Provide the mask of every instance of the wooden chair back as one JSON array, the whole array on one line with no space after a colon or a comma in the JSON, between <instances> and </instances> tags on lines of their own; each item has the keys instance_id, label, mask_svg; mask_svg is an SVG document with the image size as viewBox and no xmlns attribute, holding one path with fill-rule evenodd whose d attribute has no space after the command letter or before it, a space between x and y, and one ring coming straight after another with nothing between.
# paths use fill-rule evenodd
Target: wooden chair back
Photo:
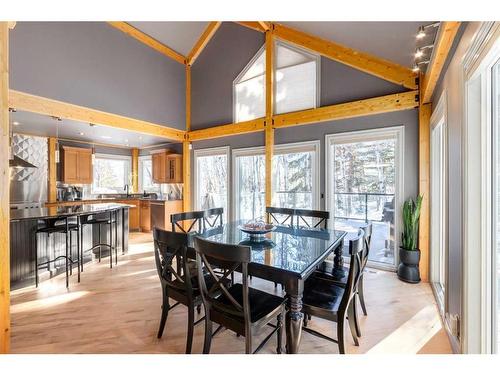
<instances>
[{"instance_id":1,"label":"wooden chair back","mask_svg":"<svg viewBox=\"0 0 500 375\"><path fill-rule=\"evenodd\" d=\"M344 293L341 301L339 309L343 309L346 311L351 301L354 297L357 287L360 278L362 274L362 270L361 255L363 251L364 247L364 231L361 229L359 229L357 236L349 241L349 254L350 256L349 271Z\"/></svg>"},{"instance_id":2,"label":"wooden chair back","mask_svg":"<svg viewBox=\"0 0 500 375\"><path fill-rule=\"evenodd\" d=\"M250 323L249 289L248 284L248 264L251 259L251 247L245 246L222 244L206 240L199 237L194 237L194 244L198 271L198 275L204 268L212 276L214 283L208 290L204 277L199 276L200 289L202 298L205 306L205 311L210 311L214 310L220 313L235 317L243 318L246 325ZM229 293L227 286L231 284L230 275L237 270L242 273L242 296L243 303L241 304ZM215 298L215 296L221 296L227 303L220 302L220 298ZM220 269L224 270L222 275L214 269Z\"/></svg>"},{"instance_id":3,"label":"wooden chair back","mask_svg":"<svg viewBox=\"0 0 500 375\"><path fill-rule=\"evenodd\" d=\"M266 207L266 214L268 223L283 226L288 225L293 227L294 217L294 213L295 215L294 209L277 207Z\"/></svg>"},{"instance_id":4,"label":"wooden chair back","mask_svg":"<svg viewBox=\"0 0 500 375\"><path fill-rule=\"evenodd\" d=\"M204 209L203 226L203 230L214 228L218 226L222 226L223 224L223 217L224 211L222 207L218 208L213 208L205 210Z\"/></svg>"},{"instance_id":5,"label":"wooden chair back","mask_svg":"<svg viewBox=\"0 0 500 375\"><path fill-rule=\"evenodd\" d=\"M312 210L302 209L294 209L294 214L296 218L296 223L297 227L318 228L323 229L327 229L328 225L328 221L330 217L330 213L327 211ZM312 219L310 223L307 219L308 218Z\"/></svg>"},{"instance_id":6,"label":"wooden chair back","mask_svg":"<svg viewBox=\"0 0 500 375\"><path fill-rule=\"evenodd\" d=\"M361 227L364 233L363 239L364 241L363 251L361 256L361 260L362 268L364 269L368 261L370 247L371 243L372 229L372 223L370 222L366 225Z\"/></svg>"},{"instance_id":7,"label":"wooden chair back","mask_svg":"<svg viewBox=\"0 0 500 375\"><path fill-rule=\"evenodd\" d=\"M192 295L193 289L199 287L196 285L192 286L192 277L191 273L187 256L188 234L181 232L169 232L156 227L153 228L154 248L156 268L163 288L168 287L180 292L188 297ZM176 267L174 269L174 259Z\"/></svg>"},{"instance_id":8,"label":"wooden chair back","mask_svg":"<svg viewBox=\"0 0 500 375\"><path fill-rule=\"evenodd\" d=\"M193 211L189 212L185 212L173 214L172 213L170 219L172 227L172 232L179 230L184 233L189 233L195 231L201 233L203 230L204 211ZM191 221L187 230L181 225L186 221Z\"/></svg>"}]
</instances>

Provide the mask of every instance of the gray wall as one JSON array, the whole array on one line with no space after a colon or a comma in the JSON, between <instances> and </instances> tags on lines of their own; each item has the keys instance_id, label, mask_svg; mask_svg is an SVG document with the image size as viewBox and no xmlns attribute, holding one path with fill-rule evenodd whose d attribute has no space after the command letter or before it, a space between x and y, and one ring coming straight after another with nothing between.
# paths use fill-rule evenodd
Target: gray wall
<instances>
[{"instance_id":1,"label":"gray wall","mask_svg":"<svg viewBox=\"0 0 500 375\"><path fill-rule=\"evenodd\" d=\"M15 28L10 34L10 85L12 89L147 121L166 125L180 129L185 129L185 77L184 66L163 55L104 22L18 22Z\"/></svg>"},{"instance_id":2,"label":"gray wall","mask_svg":"<svg viewBox=\"0 0 500 375\"><path fill-rule=\"evenodd\" d=\"M275 133L275 144L282 144L314 140L320 140L321 144L320 171L320 191L321 195L320 208L324 210L325 204L324 194L325 186L325 135L352 131L382 128L403 125L405 129L404 152L404 192L405 198L415 196L418 192L418 109L409 110L343 120L287 128L277 129ZM193 150L214 147L229 146L233 149L260 146L264 146L264 132L193 142ZM191 167L194 168L194 162Z\"/></svg>"},{"instance_id":3,"label":"gray wall","mask_svg":"<svg viewBox=\"0 0 500 375\"><path fill-rule=\"evenodd\" d=\"M453 47L454 53L446 64L447 68L442 75L433 95L433 105L437 105L442 94L446 91L447 103L447 158L448 162L447 169L448 188L447 195L448 237L447 235L448 258L447 303L447 311L451 314L462 314L461 304L462 286L463 244L462 242L463 214L462 198L463 194L463 181L462 170L463 156L462 152L463 132L463 98L464 84L462 76L462 60L470 45L473 37L479 26L476 21L461 28ZM454 347L458 349L458 341L454 341Z\"/></svg>"}]
</instances>

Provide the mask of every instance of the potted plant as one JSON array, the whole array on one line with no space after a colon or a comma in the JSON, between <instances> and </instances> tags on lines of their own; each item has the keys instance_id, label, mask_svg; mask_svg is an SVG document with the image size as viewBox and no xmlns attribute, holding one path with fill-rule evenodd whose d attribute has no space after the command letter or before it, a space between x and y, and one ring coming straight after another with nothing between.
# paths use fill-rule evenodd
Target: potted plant
<instances>
[{"instance_id":1,"label":"potted plant","mask_svg":"<svg viewBox=\"0 0 500 375\"><path fill-rule=\"evenodd\" d=\"M419 262L420 260L420 251L417 247L418 234L420 214L423 196L419 195L416 200L410 199L404 202L402 212L403 210L403 228L400 247L399 250L399 258L400 262L398 267L397 274L400 280L410 283L416 283L420 282Z\"/></svg>"}]
</instances>

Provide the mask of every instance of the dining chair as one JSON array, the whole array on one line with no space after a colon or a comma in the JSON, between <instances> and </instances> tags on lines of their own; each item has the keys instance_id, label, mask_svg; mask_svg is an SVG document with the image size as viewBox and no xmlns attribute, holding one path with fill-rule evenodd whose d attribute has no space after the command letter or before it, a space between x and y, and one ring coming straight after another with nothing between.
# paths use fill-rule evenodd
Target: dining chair
<instances>
[{"instance_id":1,"label":"dining chair","mask_svg":"<svg viewBox=\"0 0 500 375\"><path fill-rule=\"evenodd\" d=\"M345 354L344 328L345 320L348 320L349 326L355 345L359 346L358 336L356 332L355 323L356 318L354 308L356 291L361 275L361 255L364 245L363 231L360 229L357 236L349 242L350 265L346 285L341 287L330 278L325 278L315 273L308 278L305 283L303 295L303 312L306 318L309 315L328 320L337 323L337 339L332 338L303 325L303 330L318 337L337 343L341 354Z\"/></svg>"},{"instance_id":2,"label":"dining chair","mask_svg":"<svg viewBox=\"0 0 500 375\"><path fill-rule=\"evenodd\" d=\"M289 226L293 226L294 218L294 209L289 208L275 207L271 207L266 207L266 212L267 222L273 224L283 226L287 225Z\"/></svg>"},{"instance_id":3,"label":"dining chair","mask_svg":"<svg viewBox=\"0 0 500 375\"><path fill-rule=\"evenodd\" d=\"M328 229L328 221L330 217L330 213L327 211L312 210L302 209L294 209L294 214L296 222L296 226L300 228L301 227L323 229ZM306 219L312 219L309 221Z\"/></svg>"},{"instance_id":4,"label":"dining chair","mask_svg":"<svg viewBox=\"0 0 500 375\"><path fill-rule=\"evenodd\" d=\"M372 232L372 224L370 221L368 224L360 227L363 231L363 250L360 255L361 265L361 273L360 278L355 294L356 294L355 298L359 300L364 315L367 315L366 305L364 295L364 277L365 269L368 261ZM327 262L327 266L316 270L315 274L325 278L330 278L335 283L341 286L345 287L347 283L349 269L348 265L344 267L344 276L339 279L332 274L333 269L333 265L331 262ZM354 303L355 326L358 337L361 337L361 332L358 319L357 318L357 304Z\"/></svg>"},{"instance_id":5,"label":"dining chair","mask_svg":"<svg viewBox=\"0 0 500 375\"><path fill-rule=\"evenodd\" d=\"M189 211L191 212L186 212L171 214L170 219L172 227L172 232L179 230L184 233L188 233L196 231L200 233L203 231L203 225L204 215L205 215L204 211ZM184 222L190 222L188 229L183 226Z\"/></svg>"},{"instance_id":6,"label":"dining chair","mask_svg":"<svg viewBox=\"0 0 500 375\"><path fill-rule=\"evenodd\" d=\"M277 353L280 354L282 350L282 333L285 299L248 286L248 266L251 259L251 248L246 246L222 244L195 237L194 242L201 293L205 310L205 337L203 353L207 355L210 351L212 336L212 321L238 334L245 337L245 352L248 354L252 353L252 337L264 327L269 325L273 327L272 331L259 345L253 353L257 353L276 332L277 338ZM237 269L242 272L242 283L235 283L228 287L228 276ZM207 270L216 282L210 287L201 276L203 269ZM219 268L228 270L221 276L216 274L213 268ZM276 325L270 323L276 319Z\"/></svg>"},{"instance_id":7,"label":"dining chair","mask_svg":"<svg viewBox=\"0 0 500 375\"><path fill-rule=\"evenodd\" d=\"M200 293L198 279L199 276L195 269L195 262L187 262L187 254L188 234L181 232L169 232L155 227L153 230L155 257L156 268L160 279L162 290L162 310L159 329L156 337L161 338L165 327L169 311L180 304L185 305L188 309L188 326L186 348L186 354L191 353L194 327L204 319L202 318L195 322L194 319L194 309L199 307L198 314L201 310L202 300ZM170 307L169 298L178 301ZM178 267L173 267L174 259ZM202 277L210 276L202 273Z\"/></svg>"},{"instance_id":8,"label":"dining chair","mask_svg":"<svg viewBox=\"0 0 500 375\"><path fill-rule=\"evenodd\" d=\"M223 219L224 209L221 207L217 208L213 208L204 210L203 221L203 229L205 230L217 227L223 225Z\"/></svg>"}]
</instances>

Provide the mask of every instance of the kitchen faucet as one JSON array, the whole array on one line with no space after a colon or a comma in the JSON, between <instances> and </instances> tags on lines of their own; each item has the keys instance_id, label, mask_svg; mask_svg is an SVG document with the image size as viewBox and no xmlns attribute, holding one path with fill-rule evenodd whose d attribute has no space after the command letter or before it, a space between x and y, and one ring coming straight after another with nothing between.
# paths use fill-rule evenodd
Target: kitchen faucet
<instances>
[{"instance_id":1,"label":"kitchen faucet","mask_svg":"<svg viewBox=\"0 0 500 375\"><path fill-rule=\"evenodd\" d=\"M130 196L129 191L129 185L127 184L125 184L124 189L126 192L126 197L129 197Z\"/></svg>"}]
</instances>

